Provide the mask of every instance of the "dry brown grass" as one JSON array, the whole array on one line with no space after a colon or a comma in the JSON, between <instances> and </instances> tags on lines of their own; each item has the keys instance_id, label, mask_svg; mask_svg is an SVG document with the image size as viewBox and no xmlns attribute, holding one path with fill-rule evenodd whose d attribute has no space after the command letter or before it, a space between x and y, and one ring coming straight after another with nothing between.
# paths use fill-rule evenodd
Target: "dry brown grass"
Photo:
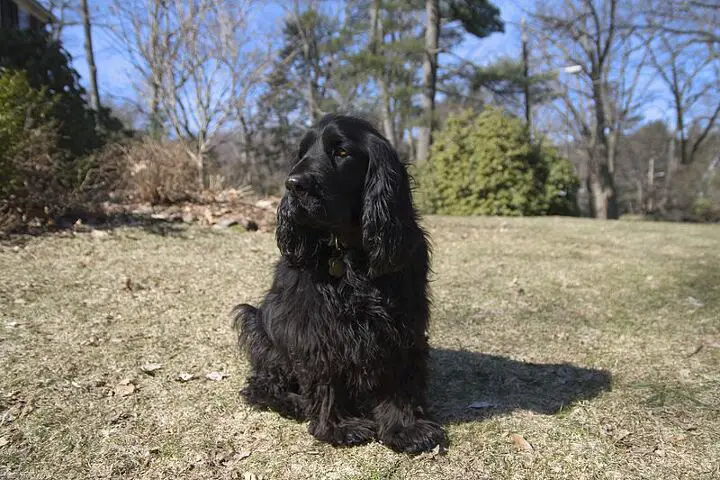
<instances>
[{"instance_id":1,"label":"dry brown grass","mask_svg":"<svg viewBox=\"0 0 720 480\"><path fill-rule=\"evenodd\" d=\"M432 218L427 221L435 246L433 345L431 400L433 412L447 423L451 444L446 455L412 457L396 454L377 444L340 450L315 442L306 432L306 426L248 409L237 397L248 365L237 356L227 314L238 301L258 300L269 283L276 251L272 235L191 228L159 235L125 228L110 233L25 239L0 248L0 479L138 478L268 478L407 479L589 478L720 478L720 227L636 222L606 223L566 219ZM221 381L207 380L205 374L216 370L230 375ZM200 377L182 384L174 379L183 371ZM151 376L140 369L149 362L163 365ZM474 411L466 408L473 400L492 406Z\"/></svg>"}]
</instances>

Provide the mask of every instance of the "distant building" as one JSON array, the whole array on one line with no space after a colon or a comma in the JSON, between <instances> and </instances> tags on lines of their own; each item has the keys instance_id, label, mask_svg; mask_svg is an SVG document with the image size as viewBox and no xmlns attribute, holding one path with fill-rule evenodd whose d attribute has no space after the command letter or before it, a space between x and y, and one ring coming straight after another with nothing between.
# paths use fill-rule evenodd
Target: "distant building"
<instances>
[{"instance_id":1,"label":"distant building","mask_svg":"<svg viewBox=\"0 0 720 480\"><path fill-rule=\"evenodd\" d=\"M4 29L8 28L31 29L43 29L47 24L53 20L53 15L36 0L0 0L0 28Z\"/></svg>"}]
</instances>

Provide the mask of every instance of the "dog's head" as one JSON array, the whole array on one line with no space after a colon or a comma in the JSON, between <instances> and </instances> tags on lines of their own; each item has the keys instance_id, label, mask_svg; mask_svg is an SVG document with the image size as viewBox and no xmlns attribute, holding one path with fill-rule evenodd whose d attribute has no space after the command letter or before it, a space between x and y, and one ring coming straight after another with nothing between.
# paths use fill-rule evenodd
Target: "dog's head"
<instances>
[{"instance_id":1,"label":"dog's head","mask_svg":"<svg viewBox=\"0 0 720 480\"><path fill-rule=\"evenodd\" d=\"M385 138L368 122L350 116L328 115L321 120L303 137L286 181L286 193L281 202L278 212L277 241L282 254L293 264L310 265L322 247L327 244L333 235L351 245L356 244L364 250L367 256L371 277L401 269L422 233L417 225L416 214L412 204L408 174L396 152Z\"/></svg>"}]
</instances>

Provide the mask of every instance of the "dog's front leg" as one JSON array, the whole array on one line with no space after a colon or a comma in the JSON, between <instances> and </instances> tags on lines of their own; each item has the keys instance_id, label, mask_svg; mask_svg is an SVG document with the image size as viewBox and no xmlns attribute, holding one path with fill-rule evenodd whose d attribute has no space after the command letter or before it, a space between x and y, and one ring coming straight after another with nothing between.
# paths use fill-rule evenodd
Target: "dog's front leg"
<instances>
[{"instance_id":1,"label":"dog's front leg","mask_svg":"<svg viewBox=\"0 0 720 480\"><path fill-rule=\"evenodd\" d=\"M395 381L389 381L387 385L378 392L378 403L373 412L377 424L379 440L392 449L398 452L417 453L430 450L439 445L444 446L446 442L445 432L439 424L426 418L425 383L426 372L424 365L424 355L421 351L411 352L408 363L404 367L400 365L395 365L398 370L396 375L389 377Z\"/></svg>"},{"instance_id":2,"label":"dog's front leg","mask_svg":"<svg viewBox=\"0 0 720 480\"><path fill-rule=\"evenodd\" d=\"M328 383L324 383L314 387L308 406L307 414L310 419L308 430L316 439L336 446L345 445L356 445L365 443L375 438L375 424L373 420L347 416L346 411L346 399L343 391Z\"/></svg>"}]
</instances>

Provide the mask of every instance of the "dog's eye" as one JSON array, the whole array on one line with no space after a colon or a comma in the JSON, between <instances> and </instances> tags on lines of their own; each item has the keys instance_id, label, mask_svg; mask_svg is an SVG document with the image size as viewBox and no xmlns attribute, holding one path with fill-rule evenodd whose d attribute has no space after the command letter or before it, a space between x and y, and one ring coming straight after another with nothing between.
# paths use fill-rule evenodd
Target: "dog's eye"
<instances>
[{"instance_id":1,"label":"dog's eye","mask_svg":"<svg viewBox=\"0 0 720 480\"><path fill-rule=\"evenodd\" d=\"M349 153L345 150L341 148L337 148L333 150L333 157L340 158L345 158L349 156Z\"/></svg>"}]
</instances>

